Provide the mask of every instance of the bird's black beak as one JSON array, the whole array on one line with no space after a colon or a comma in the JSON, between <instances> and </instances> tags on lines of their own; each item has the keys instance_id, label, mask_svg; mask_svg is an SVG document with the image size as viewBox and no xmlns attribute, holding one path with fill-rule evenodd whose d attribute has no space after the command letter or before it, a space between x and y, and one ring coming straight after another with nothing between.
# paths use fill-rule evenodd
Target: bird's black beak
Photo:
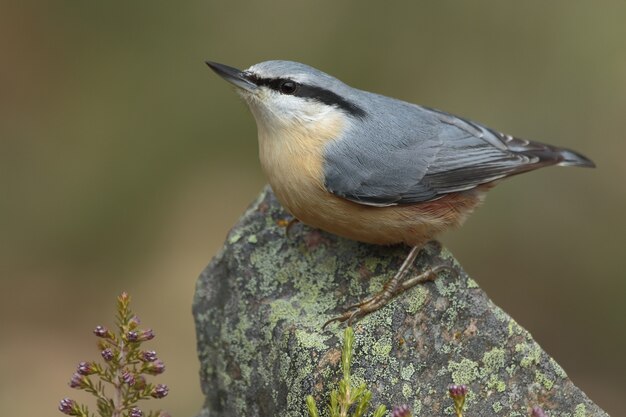
<instances>
[{"instance_id":1,"label":"bird's black beak","mask_svg":"<svg viewBox=\"0 0 626 417\"><path fill-rule=\"evenodd\" d=\"M204 62L215 72L227 81L237 87L245 90L251 92L258 88L257 85L252 82L245 76L243 72L236 68L214 62L208 61Z\"/></svg>"}]
</instances>

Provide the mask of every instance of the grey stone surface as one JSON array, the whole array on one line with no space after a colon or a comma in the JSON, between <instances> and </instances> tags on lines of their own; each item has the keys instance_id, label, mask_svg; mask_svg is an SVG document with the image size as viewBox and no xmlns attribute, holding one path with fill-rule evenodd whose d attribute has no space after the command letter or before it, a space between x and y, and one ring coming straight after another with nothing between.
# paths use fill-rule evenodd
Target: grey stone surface
<instances>
[{"instance_id":1,"label":"grey stone surface","mask_svg":"<svg viewBox=\"0 0 626 417\"><path fill-rule=\"evenodd\" d=\"M335 388L340 376L340 355L343 326L334 324L322 331L324 321L342 312L342 308L379 290L384 282L399 266L408 249L404 247L378 247L343 239L297 224L288 239L279 223L289 217L267 188L230 233L221 252L215 256L198 280L193 309L196 323L202 387L206 400L201 416L221 417L240 416L307 416L305 396L313 393L319 406L326 403L328 390ZM553 417L607 416L570 381L561 367L541 349L528 332L493 303L471 278L464 273L448 251L433 246L421 254L416 263L417 270L441 263L454 264L460 271L458 276L441 274L435 282L418 286L401 295L384 308L362 319L354 326L355 338L353 373L355 382L364 381L374 393L373 404L397 405L408 404L417 416L444 416L452 414L452 402L446 394L450 383L467 384L471 390L466 407L466 416L528 416L531 406L540 405Z\"/></svg>"}]
</instances>

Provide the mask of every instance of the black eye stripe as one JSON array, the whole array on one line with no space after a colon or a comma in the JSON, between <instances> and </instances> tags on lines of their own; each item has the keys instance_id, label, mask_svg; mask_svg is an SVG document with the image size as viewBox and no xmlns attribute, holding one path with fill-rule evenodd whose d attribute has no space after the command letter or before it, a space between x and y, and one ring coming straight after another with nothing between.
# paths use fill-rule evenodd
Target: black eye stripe
<instances>
[{"instance_id":1,"label":"black eye stripe","mask_svg":"<svg viewBox=\"0 0 626 417\"><path fill-rule=\"evenodd\" d=\"M297 87L291 95L300 97L313 99L328 105L335 106L356 117L363 118L368 114L362 108L331 91L321 87L298 83L296 83ZM284 82L293 80L281 78L262 78L252 74L246 74L247 79L259 86L264 86L281 93L281 86Z\"/></svg>"}]
</instances>

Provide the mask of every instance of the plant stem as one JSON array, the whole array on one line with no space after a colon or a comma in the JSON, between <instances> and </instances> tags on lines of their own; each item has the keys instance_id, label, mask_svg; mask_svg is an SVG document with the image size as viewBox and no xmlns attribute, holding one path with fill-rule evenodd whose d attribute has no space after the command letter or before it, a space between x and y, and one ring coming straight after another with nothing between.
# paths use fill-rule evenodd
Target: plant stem
<instances>
[{"instance_id":1,"label":"plant stem","mask_svg":"<svg viewBox=\"0 0 626 417\"><path fill-rule=\"evenodd\" d=\"M125 367L126 355L123 337L119 337L119 346L120 358L119 363L116 370L115 378L116 382L114 383L115 391L115 395L113 401L114 409L113 407L112 417L121 417L123 409L122 392L122 377L121 373Z\"/></svg>"}]
</instances>

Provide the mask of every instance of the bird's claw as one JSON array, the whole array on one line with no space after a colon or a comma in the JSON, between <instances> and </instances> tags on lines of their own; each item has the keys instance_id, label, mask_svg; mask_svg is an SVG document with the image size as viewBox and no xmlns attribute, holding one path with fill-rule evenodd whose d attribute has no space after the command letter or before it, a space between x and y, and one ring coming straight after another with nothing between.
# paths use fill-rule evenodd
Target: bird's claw
<instances>
[{"instance_id":1,"label":"bird's claw","mask_svg":"<svg viewBox=\"0 0 626 417\"><path fill-rule=\"evenodd\" d=\"M285 229L285 235L288 239L291 237L290 233L294 225L300 222L300 220L294 217L293 217L288 220L286 219L279 219L277 223L279 227L284 227Z\"/></svg>"},{"instance_id":2,"label":"bird's claw","mask_svg":"<svg viewBox=\"0 0 626 417\"><path fill-rule=\"evenodd\" d=\"M325 329L328 324L335 322L342 323L347 322L347 326L351 326L353 321L366 315L378 309L383 306L378 306L373 308L364 306L368 303L373 301L376 297L371 297L367 303L363 303L357 308L351 307L347 309L344 313L325 322L322 327L322 330Z\"/></svg>"},{"instance_id":3,"label":"bird's claw","mask_svg":"<svg viewBox=\"0 0 626 417\"><path fill-rule=\"evenodd\" d=\"M326 329L326 326L334 322L342 323L347 322L348 326L352 325L353 321L379 309L387 305L390 300L405 291L419 284L435 280L439 273L446 271L458 277L458 272L453 266L447 265L439 265L401 283L395 290L391 291L386 287L376 295L367 298L355 304L351 305L340 315L330 319L323 324L322 329Z\"/></svg>"}]
</instances>

